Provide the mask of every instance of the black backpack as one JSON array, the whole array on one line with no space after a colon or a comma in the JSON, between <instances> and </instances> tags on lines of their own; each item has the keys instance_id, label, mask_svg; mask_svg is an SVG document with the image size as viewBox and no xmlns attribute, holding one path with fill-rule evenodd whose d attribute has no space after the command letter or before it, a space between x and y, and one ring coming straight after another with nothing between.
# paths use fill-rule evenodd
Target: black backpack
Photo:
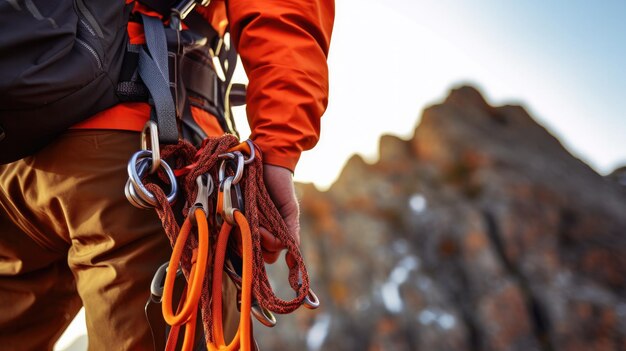
<instances>
[{"instance_id":1,"label":"black backpack","mask_svg":"<svg viewBox=\"0 0 626 351\"><path fill-rule=\"evenodd\" d=\"M226 92L231 91L240 104L244 87L238 86L233 90L229 83L236 60L236 52L223 50L217 56L219 64L228 68L225 77L218 78L213 66L216 46L221 39L209 25L193 12L189 21L196 24L194 30L185 31L175 28L164 27L161 21L151 17L133 18L131 14L133 4L126 4L125 0L7 0L0 3L0 164L9 163L34 153L72 125L122 101L149 101L154 105L152 117L159 125L159 136L162 143L175 143L179 136L199 140L205 137L191 117L189 111L190 101L216 116L225 130L234 132L234 125L228 115ZM196 0L149 0L146 5L157 7L167 18L173 13L179 17L194 7ZM148 44L144 46L129 45L127 33L128 20L143 21Z\"/></svg>"}]
</instances>

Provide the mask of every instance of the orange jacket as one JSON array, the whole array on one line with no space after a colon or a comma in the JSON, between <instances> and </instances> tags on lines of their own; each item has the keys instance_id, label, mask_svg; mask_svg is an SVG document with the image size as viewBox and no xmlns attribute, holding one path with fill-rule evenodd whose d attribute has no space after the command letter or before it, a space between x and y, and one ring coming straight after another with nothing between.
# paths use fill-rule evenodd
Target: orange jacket
<instances>
[{"instance_id":1,"label":"orange jacket","mask_svg":"<svg viewBox=\"0 0 626 351\"><path fill-rule=\"evenodd\" d=\"M311 149L319 139L320 119L327 106L328 88L328 71L326 62L334 18L334 0L276 0L271 2L255 0L213 0L207 8L195 7L221 34L229 23L233 43L239 53L249 80L247 95L247 117L252 132L251 137L263 151L265 163L281 166L293 171L302 151ZM145 103L124 103L102 112L74 127L137 130L141 130L149 115L149 106ZM218 123L202 110L192 110L195 118L204 129L213 134L220 129ZM130 22L129 35L132 43L143 43L142 29ZM136 10L146 12L144 7L137 5Z\"/></svg>"}]
</instances>

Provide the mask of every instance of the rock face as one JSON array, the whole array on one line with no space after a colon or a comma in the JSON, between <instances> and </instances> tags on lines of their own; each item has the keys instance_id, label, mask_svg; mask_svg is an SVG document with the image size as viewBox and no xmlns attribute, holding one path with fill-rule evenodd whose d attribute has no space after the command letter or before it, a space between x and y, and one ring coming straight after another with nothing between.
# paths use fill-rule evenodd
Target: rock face
<instances>
[{"instance_id":1,"label":"rock face","mask_svg":"<svg viewBox=\"0 0 626 351\"><path fill-rule=\"evenodd\" d=\"M626 350L626 186L599 175L564 149L562 144L518 106L491 107L471 86L453 90L444 102L426 109L412 139L407 141L389 135L380 139L380 161L369 165L356 155L348 162L339 179L327 192L320 192L310 185L301 185L303 247L314 289L323 303L315 312L302 309L291 316L279 316L278 326L271 330L257 325L255 330L263 350L481 350L541 351ZM277 287L286 282L285 272L278 266L273 271Z\"/></svg>"}]
</instances>

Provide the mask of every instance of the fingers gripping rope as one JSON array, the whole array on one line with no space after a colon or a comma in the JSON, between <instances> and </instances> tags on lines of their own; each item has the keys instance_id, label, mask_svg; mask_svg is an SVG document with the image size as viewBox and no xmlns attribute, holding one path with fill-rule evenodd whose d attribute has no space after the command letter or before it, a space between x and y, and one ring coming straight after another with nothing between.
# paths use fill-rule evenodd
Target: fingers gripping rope
<instances>
[{"instance_id":1,"label":"fingers gripping rope","mask_svg":"<svg viewBox=\"0 0 626 351\"><path fill-rule=\"evenodd\" d=\"M255 277L260 277L253 282L253 294L262 307L276 313L283 314L290 313L302 305L309 293L309 280L302 256L294 237L289 232L287 227L265 188L262 171L262 160L258 156L247 168L247 175L244 181L246 209L246 216L250 223L253 246ZM293 257L293 265L289 265L289 281L290 285L297 295L293 300L284 300L276 296L269 281L263 260L263 255L261 247L261 240L260 227L266 228L278 238L287 248L287 255Z\"/></svg>"}]
</instances>

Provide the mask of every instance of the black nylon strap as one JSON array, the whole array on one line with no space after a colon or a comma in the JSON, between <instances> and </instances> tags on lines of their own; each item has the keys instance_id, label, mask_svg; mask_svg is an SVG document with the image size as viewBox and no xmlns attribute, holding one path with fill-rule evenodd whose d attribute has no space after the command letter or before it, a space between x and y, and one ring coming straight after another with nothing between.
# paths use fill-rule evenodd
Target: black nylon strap
<instances>
[{"instance_id":1,"label":"black nylon strap","mask_svg":"<svg viewBox=\"0 0 626 351\"><path fill-rule=\"evenodd\" d=\"M218 83L218 78L212 67L207 64L196 61L187 56L182 58L182 78L185 88L201 96L213 104L217 106L219 89L217 85Z\"/></svg>"},{"instance_id":2,"label":"black nylon strap","mask_svg":"<svg viewBox=\"0 0 626 351\"><path fill-rule=\"evenodd\" d=\"M141 49L141 45L131 44L130 43L126 45L126 51L124 55L124 58L119 76L119 82L132 81L137 78L135 76L137 73L137 67L140 49Z\"/></svg>"},{"instance_id":3,"label":"black nylon strap","mask_svg":"<svg viewBox=\"0 0 626 351\"><path fill-rule=\"evenodd\" d=\"M178 130L176 118L176 111L174 101L170 91L170 86L168 60L168 53L165 34L162 22L158 19L144 15L142 15L147 47L147 52L143 47L139 54L139 62L138 71L144 83L147 87L154 104L152 109L151 118L155 120L158 126L159 141L164 144L173 144L178 142Z\"/></svg>"},{"instance_id":4,"label":"black nylon strap","mask_svg":"<svg viewBox=\"0 0 626 351\"><path fill-rule=\"evenodd\" d=\"M214 46L215 41L219 39L219 35L209 22L201 15L195 11L190 12L183 22L194 32L199 34L203 36L209 40L211 46Z\"/></svg>"}]
</instances>

